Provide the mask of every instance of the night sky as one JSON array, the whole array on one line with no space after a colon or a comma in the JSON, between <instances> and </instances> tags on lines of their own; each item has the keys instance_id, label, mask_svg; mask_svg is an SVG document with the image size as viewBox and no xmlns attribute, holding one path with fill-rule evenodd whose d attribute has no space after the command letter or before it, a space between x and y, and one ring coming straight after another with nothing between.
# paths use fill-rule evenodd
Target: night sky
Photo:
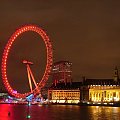
<instances>
[{"instance_id":1,"label":"night sky","mask_svg":"<svg viewBox=\"0 0 120 120\"><path fill-rule=\"evenodd\" d=\"M0 2L0 63L2 58L2 53L7 42L10 37L15 31L18 28L26 24L35 24L39 26L45 30L49 36L52 42L54 50L54 62L61 60L67 60L73 63L73 81L80 81L82 76L86 76L88 78L113 78L115 65L120 68L120 10L120 1L116 0L109 0L104 1L98 0L96 1L88 0L5 0ZM20 89L23 88L26 92L29 88L27 86L28 82L26 72L26 67L22 63L22 59L27 59L35 63L31 68L35 77L36 81L38 81L41 79L45 66L45 47L41 37L37 34L33 32L27 32L20 35L14 43L10 52L8 60L8 67L7 71L9 80L11 85L14 89L18 89L20 92L24 92ZM1 81L1 87L3 86Z\"/></svg>"}]
</instances>

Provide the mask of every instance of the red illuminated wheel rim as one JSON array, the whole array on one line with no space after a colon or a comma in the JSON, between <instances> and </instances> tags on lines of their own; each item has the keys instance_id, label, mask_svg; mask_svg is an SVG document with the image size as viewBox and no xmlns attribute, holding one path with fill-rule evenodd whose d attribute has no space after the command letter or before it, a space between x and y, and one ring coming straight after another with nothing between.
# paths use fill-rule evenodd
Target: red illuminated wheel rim
<instances>
[{"instance_id":1,"label":"red illuminated wheel rim","mask_svg":"<svg viewBox=\"0 0 120 120\"><path fill-rule=\"evenodd\" d=\"M45 44L46 48L47 58L47 62L46 66L45 71L42 78L38 84L39 91L42 87L44 87L45 84L48 79L51 69L53 61L52 45L50 40L46 33L39 27L35 25L26 25L22 27L15 31L15 33L13 33L13 34L10 38L8 42L5 47L2 58L2 64L1 68L2 72L2 79L5 87L10 94L18 98L24 98L29 95L33 93L34 94L35 94L37 90L36 87L32 92L22 93L24 94L19 93L15 93L13 89L9 83L9 80L7 76L7 60L11 47L13 43L19 35L23 33L28 31L32 31L38 33L42 38Z\"/></svg>"}]
</instances>

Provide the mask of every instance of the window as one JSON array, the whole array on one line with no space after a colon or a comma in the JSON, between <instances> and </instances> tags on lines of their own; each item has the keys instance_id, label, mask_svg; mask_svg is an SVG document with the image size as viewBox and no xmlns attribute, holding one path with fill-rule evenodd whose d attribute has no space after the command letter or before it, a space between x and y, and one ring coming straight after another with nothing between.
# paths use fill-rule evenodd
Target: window
<instances>
[{"instance_id":1,"label":"window","mask_svg":"<svg viewBox=\"0 0 120 120\"><path fill-rule=\"evenodd\" d=\"M106 98L106 91L104 91L104 94Z\"/></svg>"},{"instance_id":2,"label":"window","mask_svg":"<svg viewBox=\"0 0 120 120\"><path fill-rule=\"evenodd\" d=\"M116 92L113 92L113 97L116 97Z\"/></svg>"}]
</instances>

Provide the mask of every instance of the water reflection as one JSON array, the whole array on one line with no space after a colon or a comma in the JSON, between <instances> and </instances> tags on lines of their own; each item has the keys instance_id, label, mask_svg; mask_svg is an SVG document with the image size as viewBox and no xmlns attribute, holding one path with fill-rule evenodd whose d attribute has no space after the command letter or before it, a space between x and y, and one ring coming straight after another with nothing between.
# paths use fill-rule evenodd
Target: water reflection
<instances>
[{"instance_id":1,"label":"water reflection","mask_svg":"<svg viewBox=\"0 0 120 120\"><path fill-rule=\"evenodd\" d=\"M90 119L93 120L120 120L120 114L119 116L120 110L120 108L118 107L111 107L97 106L91 106L90 108L89 106Z\"/></svg>"},{"instance_id":2,"label":"water reflection","mask_svg":"<svg viewBox=\"0 0 120 120\"><path fill-rule=\"evenodd\" d=\"M69 106L64 105L60 105L42 106L32 105L30 106L29 107L29 113L31 117L30 120L120 120L120 114L119 116L120 110L120 108L118 107L111 107L93 106L87 106L67 105ZM27 105L14 105L4 104L0 104L0 120L27 120L26 115L27 117L28 107ZM8 113L10 110L10 115L8 115Z\"/></svg>"},{"instance_id":3,"label":"water reflection","mask_svg":"<svg viewBox=\"0 0 120 120\"><path fill-rule=\"evenodd\" d=\"M7 119L12 120L11 111L12 113L12 107L9 106L11 105L4 104L6 105L2 104L0 106L0 118L2 118L2 120L9 120Z\"/></svg>"},{"instance_id":4,"label":"water reflection","mask_svg":"<svg viewBox=\"0 0 120 120\"><path fill-rule=\"evenodd\" d=\"M25 120L26 110L26 106L19 105L5 104L0 104L0 120Z\"/></svg>"}]
</instances>

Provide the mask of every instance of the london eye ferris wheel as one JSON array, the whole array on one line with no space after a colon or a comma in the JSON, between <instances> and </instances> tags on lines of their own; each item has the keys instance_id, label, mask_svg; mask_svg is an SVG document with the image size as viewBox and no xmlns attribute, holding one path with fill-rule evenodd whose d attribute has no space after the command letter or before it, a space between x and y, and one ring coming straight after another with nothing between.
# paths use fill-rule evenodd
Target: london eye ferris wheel
<instances>
[{"instance_id":1,"label":"london eye ferris wheel","mask_svg":"<svg viewBox=\"0 0 120 120\"><path fill-rule=\"evenodd\" d=\"M50 74L53 61L53 57L52 46L51 42L48 36L45 32L44 30L39 27L35 25L26 25L24 26L23 26L15 31L10 38L7 43L4 49L3 55L2 58L1 73L2 71L2 79L5 87L10 94L18 98L26 98L28 95L33 94L35 95L36 94L40 93L41 87L42 89L45 85L48 79L49 75ZM29 83L30 91L24 93L14 92L16 91L12 88L10 83L9 80L7 73L7 65L9 53L10 53L12 44L13 44L19 35L25 32L29 31L32 31L38 33L41 37L44 42L46 49L46 60L47 58L46 63L45 70L43 76L39 81L37 84L30 68L30 65L34 64L32 62L27 60L23 60L23 63L26 65L27 69L27 74ZM34 88L32 87L32 83L34 83Z\"/></svg>"}]
</instances>

